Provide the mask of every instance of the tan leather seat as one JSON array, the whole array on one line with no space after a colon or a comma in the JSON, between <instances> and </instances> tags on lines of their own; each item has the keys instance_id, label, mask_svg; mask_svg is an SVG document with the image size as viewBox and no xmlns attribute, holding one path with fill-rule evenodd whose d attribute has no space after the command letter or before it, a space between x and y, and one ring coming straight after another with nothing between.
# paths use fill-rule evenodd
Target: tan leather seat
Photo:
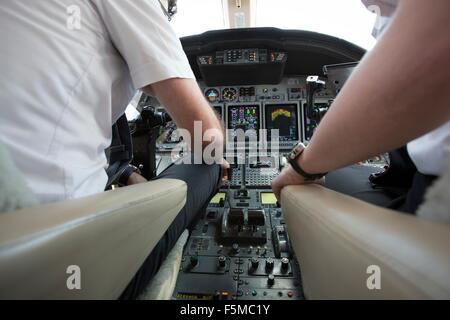
<instances>
[{"instance_id":1,"label":"tan leather seat","mask_svg":"<svg viewBox=\"0 0 450 320\"><path fill-rule=\"evenodd\" d=\"M306 297L310 299L450 299L450 225L430 222L408 215L377 207L316 185L284 188L282 195L282 204L291 239L301 266L303 283ZM380 268L381 289L368 290L367 281L372 274L367 274L368 267L374 265Z\"/></svg>"},{"instance_id":2,"label":"tan leather seat","mask_svg":"<svg viewBox=\"0 0 450 320\"><path fill-rule=\"evenodd\" d=\"M184 182L176 180L161 180L112 191L81 199L0 214L0 299L117 299L156 244L185 204L187 188ZM68 266L79 266L81 273L81 290L68 290L67 281L72 274L67 274Z\"/></svg>"}]
</instances>

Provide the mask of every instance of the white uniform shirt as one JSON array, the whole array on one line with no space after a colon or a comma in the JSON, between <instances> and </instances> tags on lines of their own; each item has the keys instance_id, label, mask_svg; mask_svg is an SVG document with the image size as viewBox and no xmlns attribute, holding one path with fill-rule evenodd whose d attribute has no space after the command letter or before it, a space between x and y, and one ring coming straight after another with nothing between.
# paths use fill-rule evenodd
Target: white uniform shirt
<instances>
[{"instance_id":1,"label":"white uniform shirt","mask_svg":"<svg viewBox=\"0 0 450 320\"><path fill-rule=\"evenodd\" d=\"M170 78L195 78L178 39L171 28L157 0L8 0L1 3L0 11L0 139L25 177L28 185L36 194L41 202L56 202L64 199L82 197L103 191L107 182L105 149L111 144L111 125L122 115L137 89Z\"/></svg>"},{"instance_id":2,"label":"white uniform shirt","mask_svg":"<svg viewBox=\"0 0 450 320\"><path fill-rule=\"evenodd\" d=\"M424 174L431 175L440 176L447 172L450 155L450 121L444 125L437 129L411 142L407 146L408 152L418 171ZM374 29L374 36L377 37L381 36L391 22L393 13L394 13L398 3L398 0L362 0L364 4L370 8L377 5L380 10L381 16L379 16Z\"/></svg>"}]
</instances>

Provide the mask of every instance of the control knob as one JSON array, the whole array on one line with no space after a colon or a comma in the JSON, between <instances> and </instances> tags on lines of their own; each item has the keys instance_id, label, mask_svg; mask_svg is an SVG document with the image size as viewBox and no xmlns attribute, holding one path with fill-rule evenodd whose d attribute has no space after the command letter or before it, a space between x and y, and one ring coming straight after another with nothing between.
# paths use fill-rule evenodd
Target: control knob
<instances>
[{"instance_id":1,"label":"control knob","mask_svg":"<svg viewBox=\"0 0 450 320\"><path fill-rule=\"evenodd\" d=\"M234 254L238 254L240 251L239 244L236 243L232 245L232 251Z\"/></svg>"},{"instance_id":2,"label":"control knob","mask_svg":"<svg viewBox=\"0 0 450 320\"><path fill-rule=\"evenodd\" d=\"M199 262L198 260L198 256L192 256L191 255L190 260L191 267L195 267L197 266Z\"/></svg>"},{"instance_id":3,"label":"control knob","mask_svg":"<svg viewBox=\"0 0 450 320\"><path fill-rule=\"evenodd\" d=\"M290 263L289 259L285 258L281 259L281 267L283 271L287 271L289 268L289 261Z\"/></svg>"},{"instance_id":4,"label":"control knob","mask_svg":"<svg viewBox=\"0 0 450 320\"><path fill-rule=\"evenodd\" d=\"M226 257L224 256L220 256L218 259L218 263L220 268L224 268L226 265Z\"/></svg>"},{"instance_id":5,"label":"control knob","mask_svg":"<svg viewBox=\"0 0 450 320\"><path fill-rule=\"evenodd\" d=\"M274 260L272 258L268 258L267 260L266 258L266 263L265 267L267 272L271 272L273 270L274 266Z\"/></svg>"},{"instance_id":6,"label":"control knob","mask_svg":"<svg viewBox=\"0 0 450 320\"><path fill-rule=\"evenodd\" d=\"M275 276L273 275L269 275L268 278L267 282L268 286L273 286L275 282Z\"/></svg>"},{"instance_id":7,"label":"control knob","mask_svg":"<svg viewBox=\"0 0 450 320\"><path fill-rule=\"evenodd\" d=\"M258 269L259 265L259 259L255 258L252 258L251 261L251 266L253 270L254 270Z\"/></svg>"}]
</instances>

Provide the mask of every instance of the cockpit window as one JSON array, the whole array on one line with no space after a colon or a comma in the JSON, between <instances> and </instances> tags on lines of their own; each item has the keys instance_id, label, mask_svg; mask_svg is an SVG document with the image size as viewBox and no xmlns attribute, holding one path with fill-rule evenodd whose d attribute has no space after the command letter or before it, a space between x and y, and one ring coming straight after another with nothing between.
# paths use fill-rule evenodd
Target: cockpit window
<instances>
[{"instance_id":1,"label":"cockpit window","mask_svg":"<svg viewBox=\"0 0 450 320\"><path fill-rule=\"evenodd\" d=\"M375 40L372 36L372 32L376 16L366 9L361 0L348 0L344 1L328 0L258 0L256 8L256 27L267 27L271 26L286 29L298 29L317 32L333 36L347 40L364 48L369 49L373 47Z\"/></svg>"},{"instance_id":2,"label":"cockpit window","mask_svg":"<svg viewBox=\"0 0 450 320\"><path fill-rule=\"evenodd\" d=\"M376 18L375 14L369 12L360 0L348 0L344 1L328 0L251 0L251 17L246 21L248 27L275 27L283 29L289 29L313 31L344 39L366 49L371 49L375 43L372 33ZM227 5L228 1L224 0L178 0L178 14L172 19L172 25L180 37L197 34L211 30L226 29L230 27Z\"/></svg>"},{"instance_id":3,"label":"cockpit window","mask_svg":"<svg viewBox=\"0 0 450 320\"><path fill-rule=\"evenodd\" d=\"M178 0L177 6L178 8L178 12L172 19L171 24L180 37L198 34L208 31L213 30L227 29L229 25L226 16L224 8L226 9L227 1L223 0Z\"/></svg>"}]
</instances>

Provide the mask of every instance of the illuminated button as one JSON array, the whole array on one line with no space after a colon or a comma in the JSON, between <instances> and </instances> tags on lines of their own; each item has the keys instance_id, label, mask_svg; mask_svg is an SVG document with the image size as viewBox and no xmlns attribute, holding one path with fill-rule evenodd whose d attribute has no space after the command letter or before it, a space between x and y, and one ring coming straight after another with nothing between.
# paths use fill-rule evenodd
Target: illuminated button
<instances>
[{"instance_id":1,"label":"illuminated button","mask_svg":"<svg viewBox=\"0 0 450 320\"><path fill-rule=\"evenodd\" d=\"M290 291L287 293L287 294L289 298L292 298L294 296L294 292Z\"/></svg>"}]
</instances>

